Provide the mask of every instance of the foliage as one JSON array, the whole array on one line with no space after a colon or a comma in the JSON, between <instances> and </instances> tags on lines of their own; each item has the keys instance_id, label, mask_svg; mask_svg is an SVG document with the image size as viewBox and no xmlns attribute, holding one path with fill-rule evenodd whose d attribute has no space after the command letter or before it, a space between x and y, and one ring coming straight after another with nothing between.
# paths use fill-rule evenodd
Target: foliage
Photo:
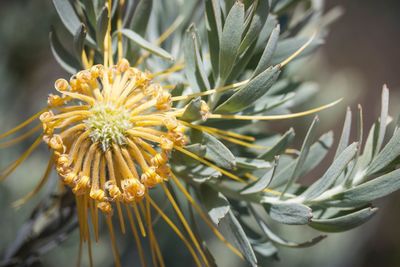
<instances>
[{"instance_id":1,"label":"foliage","mask_svg":"<svg viewBox=\"0 0 400 267\"><path fill-rule=\"evenodd\" d=\"M351 109L347 111L341 136L334 150L332 132L316 137L319 121L317 117L312 121L299 152L291 148L295 135L292 127L283 135L267 133L262 126L254 125L252 120L236 120L236 116L253 116L254 120L274 120L273 114L287 113L281 118L297 117L288 110L311 97L309 90L300 90L305 83L298 80L284 68L295 58L306 56L322 44L328 22L322 7L322 1L296 0L221 1L217 0L126 1L122 10L114 0L110 15L103 0L52 1L69 35L71 51L60 41L61 31L53 29L50 35L51 49L56 59L65 70L72 74L85 67L85 55L93 54L94 63L102 63L108 18L111 14L114 55L117 59L117 41L121 32L125 44L124 57L131 62L138 62L140 68L155 73L182 63L184 70L165 76L165 84L177 84L173 92L176 97L199 93L199 97L190 99L183 97L174 104L178 107L188 105L182 119L189 123L203 127L199 130L194 127L188 132L191 142L185 148L190 154L178 149L173 152L170 160L173 171L185 184L194 199L200 202L214 223L240 251L251 266L257 266L258 258L275 256L279 246L302 248L316 244L324 238L322 234L304 242L293 242L280 237L274 230L268 218L283 224L294 225L307 225L323 233L347 231L368 221L377 211L370 202L398 190L400 186L400 172L397 168L400 152L400 132L397 125L392 133L387 129L392 120L388 114L389 94L387 87L383 87L380 117L370 130L367 139L363 140L364 130L362 108L358 107L355 128ZM298 182L319 166L330 150L335 152L333 159L322 176L308 187ZM244 137L229 143L230 136L223 132L228 130L241 136L256 136L259 143L266 140L276 140L270 147L248 143ZM201 99L207 103L213 116L202 118ZM117 12L123 12L122 30L118 30ZM193 160L193 156L203 157L215 167ZM355 142L349 139L353 128L358 132ZM203 130L217 125L220 132ZM31 253L40 253L40 249L32 246ZM167 31L173 31L173 35L163 37ZM384 141L386 136L390 136L386 146ZM224 120L216 119L223 115Z\"/></svg>"}]
</instances>

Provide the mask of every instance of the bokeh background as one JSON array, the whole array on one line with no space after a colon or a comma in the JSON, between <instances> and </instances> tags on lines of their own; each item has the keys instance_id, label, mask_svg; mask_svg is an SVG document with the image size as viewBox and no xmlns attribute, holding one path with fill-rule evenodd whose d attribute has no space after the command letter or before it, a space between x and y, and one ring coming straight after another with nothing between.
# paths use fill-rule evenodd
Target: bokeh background
<instances>
[{"instance_id":1,"label":"bokeh background","mask_svg":"<svg viewBox=\"0 0 400 267\"><path fill-rule=\"evenodd\" d=\"M327 9L340 5L345 10L341 18L332 25L326 42L319 51L306 61L304 75L320 84L321 92L313 101L318 102L327 101L339 96L345 97L345 101L335 109L321 114L323 124L321 132L332 128L338 136L347 104L355 109L359 102L364 106L365 125L369 128L379 113L381 88L386 82L391 92L391 114L396 118L400 110L400 52L399 48L400 34L400 1L396 0L375 1L371 0L327 0ZM0 132L3 132L43 107L47 95L52 88L53 82L60 77L67 77L52 57L48 41L48 33L51 25L58 22L51 1L0 0ZM265 262L262 266L350 266L354 267L393 266L400 266L400 192L375 203L381 210L369 223L354 230L339 234L333 234L315 247L304 249L280 249L280 261ZM11 203L32 188L46 164L45 158L47 151L43 148L4 183L0 184L0 253L15 238L16 232L40 198L17 210L11 208ZM63 245L49 252L44 259L45 266L73 266L77 250L77 233L74 233ZM294 240L300 240L317 234L307 228L295 227L283 227L283 235ZM96 262L101 266L111 266L112 258L107 242L98 244ZM27 143L0 152L0 169L22 152ZM174 255L179 257L179 251L174 249L173 239L166 238L161 242L172 251L168 260L174 266L188 266L183 258L177 264ZM275 129L286 129L289 122L294 125L299 137L304 133L304 126L309 122L307 118L278 124ZM220 266L241 266L236 259L231 259L227 253L226 261Z\"/></svg>"}]
</instances>

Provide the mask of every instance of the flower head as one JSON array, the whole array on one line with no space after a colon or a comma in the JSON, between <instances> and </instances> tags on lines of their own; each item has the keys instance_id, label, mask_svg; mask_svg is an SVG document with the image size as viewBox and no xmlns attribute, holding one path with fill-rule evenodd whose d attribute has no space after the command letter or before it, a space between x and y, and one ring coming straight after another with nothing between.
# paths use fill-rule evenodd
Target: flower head
<instances>
[{"instance_id":1,"label":"flower head","mask_svg":"<svg viewBox=\"0 0 400 267\"><path fill-rule=\"evenodd\" d=\"M61 95L50 95L48 101L50 109L40 115L44 133L43 139L53 151L57 173L62 177L64 183L72 188L73 192L79 195L87 194L90 199L97 202L97 207L106 212L112 212L111 203L116 202L130 203L139 201L143 198L146 191L167 179L169 174L168 157L174 146L181 146L185 144L184 126L176 119L176 112L172 107L171 94L159 84L153 83L151 74L143 72L135 68L130 67L127 60L123 59L116 65L108 67L101 65L96 65L73 76L69 81L62 79L55 81L55 88Z\"/></svg>"}]
</instances>

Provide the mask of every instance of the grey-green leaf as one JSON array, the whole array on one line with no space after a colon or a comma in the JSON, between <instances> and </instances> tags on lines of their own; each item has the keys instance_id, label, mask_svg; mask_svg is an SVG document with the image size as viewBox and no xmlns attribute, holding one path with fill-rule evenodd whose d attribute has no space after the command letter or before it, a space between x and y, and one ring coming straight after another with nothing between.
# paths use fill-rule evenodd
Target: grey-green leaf
<instances>
[{"instance_id":1,"label":"grey-green leaf","mask_svg":"<svg viewBox=\"0 0 400 267\"><path fill-rule=\"evenodd\" d=\"M92 26L94 26L96 23L96 14L94 5L93 0L83 0L83 2L88 19Z\"/></svg>"},{"instance_id":2,"label":"grey-green leaf","mask_svg":"<svg viewBox=\"0 0 400 267\"><path fill-rule=\"evenodd\" d=\"M130 25L130 29L135 32L141 36L145 36L144 35L146 31L151 12L152 10L153 0L140 0L140 2L138 3Z\"/></svg>"},{"instance_id":3,"label":"grey-green leaf","mask_svg":"<svg viewBox=\"0 0 400 267\"><path fill-rule=\"evenodd\" d=\"M201 109L202 101L200 97L199 97L192 100L191 101L187 106L184 111L180 119L184 121L190 122L200 120L202 119Z\"/></svg>"},{"instance_id":4,"label":"grey-green leaf","mask_svg":"<svg viewBox=\"0 0 400 267\"><path fill-rule=\"evenodd\" d=\"M262 192L263 190L267 188L274 176L276 168L276 164L275 162L273 169L272 169L268 171L260 178L256 181L245 187L244 190L241 191L241 194L250 194Z\"/></svg>"},{"instance_id":5,"label":"grey-green leaf","mask_svg":"<svg viewBox=\"0 0 400 267\"><path fill-rule=\"evenodd\" d=\"M347 108L347 110L343 127L341 137L338 144L336 152L334 158L337 158L348 145L351 131L352 117L352 113L350 108Z\"/></svg>"},{"instance_id":6,"label":"grey-green leaf","mask_svg":"<svg viewBox=\"0 0 400 267\"><path fill-rule=\"evenodd\" d=\"M68 53L62 45L57 36L55 32L52 30L49 35L50 43L51 50L56 60L67 72L71 74L75 74L78 70L79 66L79 64L73 56Z\"/></svg>"},{"instance_id":7,"label":"grey-green leaf","mask_svg":"<svg viewBox=\"0 0 400 267\"><path fill-rule=\"evenodd\" d=\"M276 221L284 224L295 225L301 225L308 224L313 216L311 208L302 204L296 203L277 203L271 205L269 209L269 213L272 219Z\"/></svg>"},{"instance_id":8,"label":"grey-green leaf","mask_svg":"<svg viewBox=\"0 0 400 267\"><path fill-rule=\"evenodd\" d=\"M376 156L377 153L378 154L382 146L384 140L387 124L388 115L389 103L389 91L386 85L384 85L382 90L381 105L381 111L379 123L379 129L376 146L374 150Z\"/></svg>"},{"instance_id":9,"label":"grey-green leaf","mask_svg":"<svg viewBox=\"0 0 400 267\"><path fill-rule=\"evenodd\" d=\"M220 47L219 62L219 75L221 80L224 81L227 79L233 67L237 57L243 31L244 25L244 4L237 0L234 5L230 11L227 17L222 31Z\"/></svg>"},{"instance_id":10,"label":"grey-green leaf","mask_svg":"<svg viewBox=\"0 0 400 267\"><path fill-rule=\"evenodd\" d=\"M279 64L290 56L307 42L310 38L311 37L292 37L294 38L289 38L281 41L279 42L275 52L272 59L272 64ZM321 39L315 38L307 47L297 58L299 58L307 55L320 46L323 42Z\"/></svg>"},{"instance_id":11,"label":"grey-green leaf","mask_svg":"<svg viewBox=\"0 0 400 267\"><path fill-rule=\"evenodd\" d=\"M309 226L317 230L324 232L341 232L349 230L361 225L366 222L374 216L377 210L378 209L369 207L352 213L342 216L334 218L324 219L312 219Z\"/></svg>"},{"instance_id":12,"label":"grey-green leaf","mask_svg":"<svg viewBox=\"0 0 400 267\"><path fill-rule=\"evenodd\" d=\"M392 137L386 145L382 150L374 159L371 163L366 172L368 174L373 174L378 172L388 165L395 159L400 155L400 130L396 129Z\"/></svg>"},{"instance_id":13,"label":"grey-green leaf","mask_svg":"<svg viewBox=\"0 0 400 267\"><path fill-rule=\"evenodd\" d=\"M241 54L256 40L266 21L269 13L269 1L267 0L258 0L260 1L255 2L254 0L253 5L257 4L257 6L249 26L245 35L240 45L239 52L239 54Z\"/></svg>"},{"instance_id":14,"label":"grey-green leaf","mask_svg":"<svg viewBox=\"0 0 400 267\"><path fill-rule=\"evenodd\" d=\"M330 188L349 163L355 156L357 152L357 148L358 144L354 143L348 147L336 158L328 169L322 177L315 182L309 187L308 186L307 190L300 196L306 199L312 199L319 196L321 194L326 190Z\"/></svg>"},{"instance_id":15,"label":"grey-green leaf","mask_svg":"<svg viewBox=\"0 0 400 267\"><path fill-rule=\"evenodd\" d=\"M86 35L86 29L84 24L81 24L74 36L73 43L75 54L75 55L79 62L81 62L82 56L82 52L84 48L84 43Z\"/></svg>"},{"instance_id":16,"label":"grey-green leaf","mask_svg":"<svg viewBox=\"0 0 400 267\"><path fill-rule=\"evenodd\" d=\"M58 14L61 20L69 32L74 36L81 24L81 22L74 9L69 0L53 0L53 3Z\"/></svg>"},{"instance_id":17,"label":"grey-green leaf","mask_svg":"<svg viewBox=\"0 0 400 267\"><path fill-rule=\"evenodd\" d=\"M219 54L220 40L222 33L222 28L221 9L219 0L205 0L206 25L207 31L209 51L210 51L210 59L213 71L214 78L217 78L219 69Z\"/></svg>"},{"instance_id":18,"label":"grey-green leaf","mask_svg":"<svg viewBox=\"0 0 400 267\"><path fill-rule=\"evenodd\" d=\"M360 206L368 203L374 200L385 196L391 194L391 193L400 189L400 168L387 174L381 176L338 194L327 200L327 202L340 207L349 207Z\"/></svg>"},{"instance_id":19,"label":"grey-green leaf","mask_svg":"<svg viewBox=\"0 0 400 267\"><path fill-rule=\"evenodd\" d=\"M203 138L204 145L208 148L207 149L205 157L210 160L214 162L219 166L226 169L232 169L236 166L236 162L235 157L229 149L221 142L213 136L207 133L203 133L204 137Z\"/></svg>"},{"instance_id":20,"label":"grey-green leaf","mask_svg":"<svg viewBox=\"0 0 400 267\"><path fill-rule=\"evenodd\" d=\"M291 241L286 240L273 232L264 220L256 211L254 208L250 208L250 211L259 226L266 236L273 242L282 246L287 247L291 247L300 248L309 247L314 245L322 240L326 237L325 235L321 235L307 241L299 243Z\"/></svg>"},{"instance_id":21,"label":"grey-green leaf","mask_svg":"<svg viewBox=\"0 0 400 267\"><path fill-rule=\"evenodd\" d=\"M271 147L271 148L263 154L262 154L257 158L263 159L269 161L273 159L276 155L281 155L293 141L295 134L294 130L295 129L291 128Z\"/></svg>"},{"instance_id":22,"label":"grey-green leaf","mask_svg":"<svg viewBox=\"0 0 400 267\"><path fill-rule=\"evenodd\" d=\"M318 117L315 117L308 131L302 146L299 157L298 157L296 165L290 179L288 181L282 193L281 198L283 198L285 193L290 187L293 183L295 181L301 176L303 166L306 161L308 155L313 141L316 133L316 128L318 124L319 120Z\"/></svg>"},{"instance_id":23,"label":"grey-green leaf","mask_svg":"<svg viewBox=\"0 0 400 267\"><path fill-rule=\"evenodd\" d=\"M74 36L78 30L81 25L81 22L73 7L70 2L71 1L65 0L53 0L53 3L58 14L61 20L69 32ZM90 36L86 36L86 39L88 42L92 47L96 47L96 46L93 40Z\"/></svg>"},{"instance_id":24,"label":"grey-green leaf","mask_svg":"<svg viewBox=\"0 0 400 267\"><path fill-rule=\"evenodd\" d=\"M132 41L138 45L142 48L162 58L172 61L174 60L173 56L169 53L163 49L149 42L142 37L138 34L131 30L127 29L122 29L121 31L123 35L127 37L128 39Z\"/></svg>"},{"instance_id":25,"label":"grey-green leaf","mask_svg":"<svg viewBox=\"0 0 400 267\"><path fill-rule=\"evenodd\" d=\"M272 57L277 47L280 31L280 25L278 24L274 29L271 34L268 41L266 46L254 72L253 71L252 77L255 77L269 67Z\"/></svg>"},{"instance_id":26,"label":"grey-green leaf","mask_svg":"<svg viewBox=\"0 0 400 267\"><path fill-rule=\"evenodd\" d=\"M271 87L274 84L280 73L280 68L277 66L271 67L266 70L250 81L250 82L243 86L227 100L217 107L215 111L216 113L237 112L242 110L248 107L265 94Z\"/></svg>"},{"instance_id":27,"label":"grey-green leaf","mask_svg":"<svg viewBox=\"0 0 400 267\"><path fill-rule=\"evenodd\" d=\"M103 7L100 14L97 19L96 24L96 41L100 51L103 51L104 49L104 42L107 31L108 25L108 18L109 16L108 9L107 7Z\"/></svg>"},{"instance_id":28,"label":"grey-green leaf","mask_svg":"<svg viewBox=\"0 0 400 267\"><path fill-rule=\"evenodd\" d=\"M200 47L201 47L199 37L196 29L194 25L191 25L188 30L185 37L184 46L184 56L186 65L184 70L190 84L192 88L198 91L204 91L210 89L210 85L203 65L203 60L202 62Z\"/></svg>"},{"instance_id":29,"label":"grey-green leaf","mask_svg":"<svg viewBox=\"0 0 400 267\"><path fill-rule=\"evenodd\" d=\"M222 219L226 216L230 209L230 205L228 201L224 195L222 193L218 192L208 185L206 184L202 184L200 188L200 193L203 200L203 204L204 204L212 221L217 225L219 224L221 219Z\"/></svg>"},{"instance_id":30,"label":"grey-green leaf","mask_svg":"<svg viewBox=\"0 0 400 267\"><path fill-rule=\"evenodd\" d=\"M257 265L257 259L255 255L251 245L247 237L247 236L239 222L236 218L230 209L228 213L220 222L220 228L222 233L227 237L228 241L233 242L243 255L244 257L251 266L256 267Z\"/></svg>"},{"instance_id":31,"label":"grey-green leaf","mask_svg":"<svg viewBox=\"0 0 400 267\"><path fill-rule=\"evenodd\" d=\"M309 154L303 166L301 174L304 174L310 171L318 165L324 159L333 143L333 133L330 131L320 137L318 141L311 146ZM290 163L284 168L278 172L274 179L271 183L271 187L274 188L283 185L289 178L296 166L297 160L295 160Z\"/></svg>"},{"instance_id":32,"label":"grey-green leaf","mask_svg":"<svg viewBox=\"0 0 400 267\"><path fill-rule=\"evenodd\" d=\"M250 170L263 169L268 169L272 167L272 164L266 160L249 158L240 157L236 157L236 163L238 168L246 169Z\"/></svg>"}]
</instances>

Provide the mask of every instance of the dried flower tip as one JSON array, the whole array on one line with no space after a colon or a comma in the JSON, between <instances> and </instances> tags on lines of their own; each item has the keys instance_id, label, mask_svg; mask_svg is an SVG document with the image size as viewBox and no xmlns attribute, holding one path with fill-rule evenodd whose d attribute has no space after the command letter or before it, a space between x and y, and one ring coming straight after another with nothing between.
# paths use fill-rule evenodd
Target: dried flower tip
<instances>
[{"instance_id":1,"label":"dried flower tip","mask_svg":"<svg viewBox=\"0 0 400 267\"><path fill-rule=\"evenodd\" d=\"M111 215L113 210L110 203L108 202L101 202L97 204L97 208L99 208L103 213Z\"/></svg>"},{"instance_id":2,"label":"dried flower tip","mask_svg":"<svg viewBox=\"0 0 400 267\"><path fill-rule=\"evenodd\" d=\"M106 195L104 191L100 189L95 189L90 191L90 197L95 200L101 202L106 200Z\"/></svg>"}]
</instances>

